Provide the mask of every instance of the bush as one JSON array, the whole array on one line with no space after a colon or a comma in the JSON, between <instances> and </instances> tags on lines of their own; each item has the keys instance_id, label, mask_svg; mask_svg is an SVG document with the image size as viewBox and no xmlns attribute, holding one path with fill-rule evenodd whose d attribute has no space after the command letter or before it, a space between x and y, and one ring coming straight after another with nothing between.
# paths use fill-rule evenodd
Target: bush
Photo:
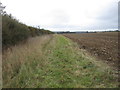
<instances>
[{"instance_id":1,"label":"bush","mask_svg":"<svg viewBox=\"0 0 120 90\"><path fill-rule=\"evenodd\" d=\"M2 15L2 40L3 48L6 47L10 47L8 46L14 45L21 41L26 40L28 40L26 39L30 37L30 36L34 37L35 36L46 34L52 34L52 32L48 30L40 29L34 27L28 26L19 22L19 21L15 19L10 15L4 14L6 15Z\"/></svg>"}]
</instances>

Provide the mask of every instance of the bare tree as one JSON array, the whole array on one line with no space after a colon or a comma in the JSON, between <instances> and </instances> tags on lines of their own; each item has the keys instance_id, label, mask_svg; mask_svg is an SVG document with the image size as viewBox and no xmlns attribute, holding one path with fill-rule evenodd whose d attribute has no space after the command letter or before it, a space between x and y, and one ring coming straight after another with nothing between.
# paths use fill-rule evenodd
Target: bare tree
<instances>
[{"instance_id":1,"label":"bare tree","mask_svg":"<svg viewBox=\"0 0 120 90\"><path fill-rule=\"evenodd\" d=\"M0 1L0 14L1 14L5 13L2 11L5 9L5 5L4 7Z\"/></svg>"}]
</instances>

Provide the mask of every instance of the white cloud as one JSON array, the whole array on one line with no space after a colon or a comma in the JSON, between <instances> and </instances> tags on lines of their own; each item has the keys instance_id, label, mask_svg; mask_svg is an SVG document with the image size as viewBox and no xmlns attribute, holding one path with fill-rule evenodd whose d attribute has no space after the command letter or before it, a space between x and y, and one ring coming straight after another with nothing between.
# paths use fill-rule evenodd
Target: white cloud
<instances>
[{"instance_id":1,"label":"white cloud","mask_svg":"<svg viewBox=\"0 0 120 90\"><path fill-rule=\"evenodd\" d=\"M109 7L111 7L116 8L119 0L1 0L1 1L6 7L5 11L6 10L9 14L10 13L22 22L29 25L33 25L34 26L39 25L43 28L54 30L66 30L73 29L71 30L78 29L91 29L96 27L96 29L100 29L97 27L103 26L101 27L108 28L112 28L117 25L116 24L114 24L118 22L114 22L113 27L109 27L105 26L104 23L111 23L109 19L111 18L106 19L108 15L108 17L112 12L112 8ZM104 9L109 9L109 8L111 9L111 13L109 12L109 14L105 14L106 10L105 12ZM117 14L116 16L113 17L117 17ZM101 20L98 19L101 18ZM101 24L102 23L103 23L103 25ZM113 10L115 10L114 8ZM92 25L93 27L91 27ZM103 18L105 19L102 19ZM105 21L106 20L108 21ZM94 26L95 25L97 26Z\"/></svg>"}]
</instances>

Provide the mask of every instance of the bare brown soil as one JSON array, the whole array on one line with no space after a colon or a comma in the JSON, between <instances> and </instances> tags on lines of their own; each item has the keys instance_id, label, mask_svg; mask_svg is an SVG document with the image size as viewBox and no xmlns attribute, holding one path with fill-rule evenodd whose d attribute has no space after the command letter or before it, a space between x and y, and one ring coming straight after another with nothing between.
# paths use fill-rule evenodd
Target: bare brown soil
<instances>
[{"instance_id":1,"label":"bare brown soil","mask_svg":"<svg viewBox=\"0 0 120 90\"><path fill-rule=\"evenodd\" d=\"M99 58L99 59L103 60L107 63L113 66L118 66L118 32L101 32L97 33L89 33L73 34L65 34L63 35L69 38L78 43L80 48L87 50L89 52L93 55Z\"/></svg>"}]
</instances>

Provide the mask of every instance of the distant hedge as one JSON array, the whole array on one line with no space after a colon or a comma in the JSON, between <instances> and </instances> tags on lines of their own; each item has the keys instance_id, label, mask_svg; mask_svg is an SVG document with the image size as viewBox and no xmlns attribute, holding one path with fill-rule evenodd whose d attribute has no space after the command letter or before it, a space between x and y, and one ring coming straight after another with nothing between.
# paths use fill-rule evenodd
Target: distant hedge
<instances>
[{"instance_id":1,"label":"distant hedge","mask_svg":"<svg viewBox=\"0 0 120 90\"><path fill-rule=\"evenodd\" d=\"M10 15L4 14L6 15L2 15L2 40L3 48L6 47L10 47L8 46L14 45L21 41L27 40L27 38L36 36L46 34L50 34L54 33L48 30L40 29L34 27L28 26L19 22L19 21L15 19Z\"/></svg>"}]
</instances>

